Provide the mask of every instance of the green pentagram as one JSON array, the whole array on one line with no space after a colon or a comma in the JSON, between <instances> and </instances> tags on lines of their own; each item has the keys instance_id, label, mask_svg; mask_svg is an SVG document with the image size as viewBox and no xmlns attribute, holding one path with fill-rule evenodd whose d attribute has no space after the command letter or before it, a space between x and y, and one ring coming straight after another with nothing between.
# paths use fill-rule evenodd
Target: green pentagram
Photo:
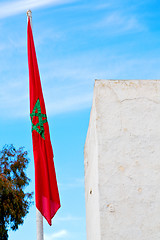
<instances>
[{"instance_id":1,"label":"green pentagram","mask_svg":"<svg viewBox=\"0 0 160 240\"><path fill-rule=\"evenodd\" d=\"M47 118L46 114L42 114L41 111L40 101L38 98L37 101L35 105L31 114L30 114L32 125L32 131L34 130L38 132L41 136L44 140L45 138L44 132L44 128L43 124L47 122ZM38 117L39 122L36 124L33 123L33 119L34 115L36 117ZM44 118L46 119L43 119Z\"/></svg>"}]
</instances>

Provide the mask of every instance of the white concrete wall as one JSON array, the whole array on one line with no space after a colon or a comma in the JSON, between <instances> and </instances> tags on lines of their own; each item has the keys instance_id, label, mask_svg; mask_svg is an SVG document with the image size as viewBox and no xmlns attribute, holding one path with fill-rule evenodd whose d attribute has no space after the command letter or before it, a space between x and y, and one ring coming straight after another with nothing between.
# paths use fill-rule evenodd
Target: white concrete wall
<instances>
[{"instance_id":1,"label":"white concrete wall","mask_svg":"<svg viewBox=\"0 0 160 240\"><path fill-rule=\"evenodd\" d=\"M93 102L84 153L85 163L85 184L86 206L87 240L160 240L160 80L96 80L94 90Z\"/></svg>"}]
</instances>

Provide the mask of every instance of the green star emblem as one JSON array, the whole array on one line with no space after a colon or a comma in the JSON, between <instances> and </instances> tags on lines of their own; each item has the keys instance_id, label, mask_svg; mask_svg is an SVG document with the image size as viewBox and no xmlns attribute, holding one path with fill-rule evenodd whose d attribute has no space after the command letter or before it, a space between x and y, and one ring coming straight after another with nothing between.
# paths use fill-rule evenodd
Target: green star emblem
<instances>
[{"instance_id":1,"label":"green star emblem","mask_svg":"<svg viewBox=\"0 0 160 240\"><path fill-rule=\"evenodd\" d=\"M43 124L47 122L47 118L46 114L42 114L41 111L40 101L38 98L37 101L35 105L31 114L30 114L32 125L32 131L34 130L38 132L41 136L44 140L45 139L44 128ZM35 124L34 125L35 119L34 117L38 117L39 122Z\"/></svg>"}]
</instances>

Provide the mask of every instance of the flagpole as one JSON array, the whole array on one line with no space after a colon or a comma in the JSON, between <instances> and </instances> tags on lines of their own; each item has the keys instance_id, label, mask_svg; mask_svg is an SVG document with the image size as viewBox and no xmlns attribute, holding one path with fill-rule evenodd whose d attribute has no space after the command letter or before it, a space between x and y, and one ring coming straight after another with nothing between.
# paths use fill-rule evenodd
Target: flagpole
<instances>
[{"instance_id":1,"label":"flagpole","mask_svg":"<svg viewBox=\"0 0 160 240\"><path fill-rule=\"evenodd\" d=\"M43 240L43 216L42 215L36 207L36 218L37 232L37 240Z\"/></svg>"},{"instance_id":2,"label":"flagpole","mask_svg":"<svg viewBox=\"0 0 160 240\"><path fill-rule=\"evenodd\" d=\"M43 217L39 210L36 208L36 218L37 234L37 240L41 240L45 239L43 237ZM31 10L27 10L27 22L30 17L31 29L32 27L32 12Z\"/></svg>"}]
</instances>

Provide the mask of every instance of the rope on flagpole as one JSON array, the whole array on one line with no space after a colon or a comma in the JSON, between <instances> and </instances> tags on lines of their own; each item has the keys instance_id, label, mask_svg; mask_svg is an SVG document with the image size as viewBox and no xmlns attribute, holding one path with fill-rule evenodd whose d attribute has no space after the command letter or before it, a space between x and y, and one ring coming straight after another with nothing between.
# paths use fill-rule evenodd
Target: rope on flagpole
<instances>
[{"instance_id":1,"label":"rope on flagpole","mask_svg":"<svg viewBox=\"0 0 160 240\"><path fill-rule=\"evenodd\" d=\"M37 234L37 240L44 240L43 235L43 217L39 210L36 208L36 218ZM31 27L32 29L32 12L31 10L27 10L27 21L28 21L30 17L30 21Z\"/></svg>"}]
</instances>

